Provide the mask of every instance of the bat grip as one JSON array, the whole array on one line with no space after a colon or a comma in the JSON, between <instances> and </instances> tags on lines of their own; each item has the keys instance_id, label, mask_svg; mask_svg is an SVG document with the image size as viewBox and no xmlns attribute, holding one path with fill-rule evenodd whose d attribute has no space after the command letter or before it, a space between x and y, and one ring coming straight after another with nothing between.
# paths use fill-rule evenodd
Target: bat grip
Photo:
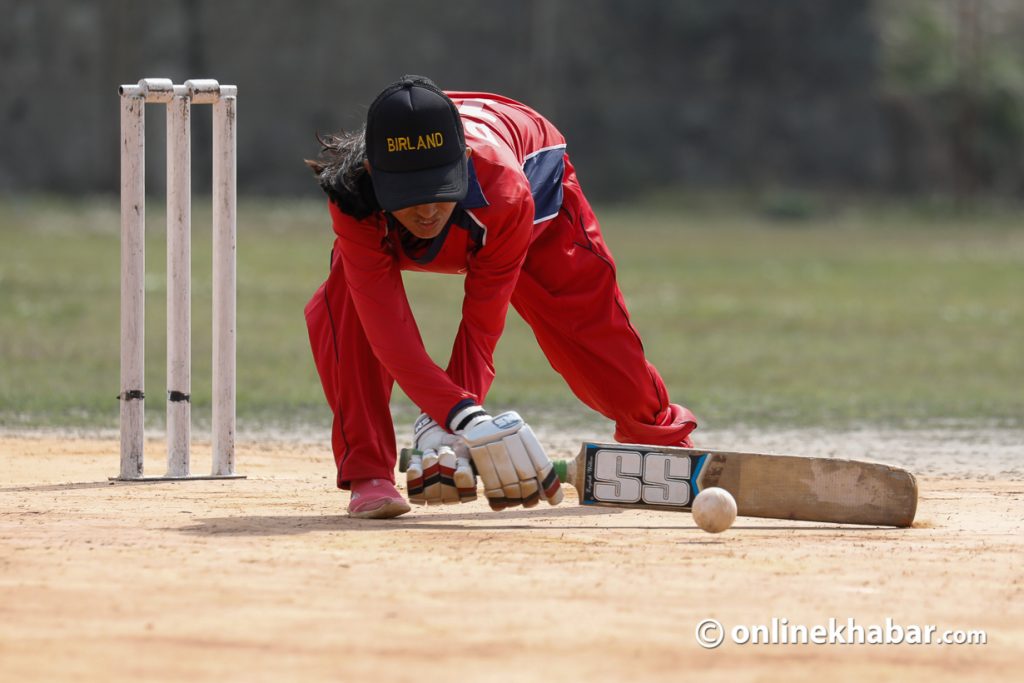
<instances>
[{"instance_id":1,"label":"bat grip","mask_svg":"<svg viewBox=\"0 0 1024 683\"><path fill-rule=\"evenodd\" d=\"M571 459L560 459L552 462L555 473L561 483L572 483L575 478L575 460Z\"/></svg>"}]
</instances>

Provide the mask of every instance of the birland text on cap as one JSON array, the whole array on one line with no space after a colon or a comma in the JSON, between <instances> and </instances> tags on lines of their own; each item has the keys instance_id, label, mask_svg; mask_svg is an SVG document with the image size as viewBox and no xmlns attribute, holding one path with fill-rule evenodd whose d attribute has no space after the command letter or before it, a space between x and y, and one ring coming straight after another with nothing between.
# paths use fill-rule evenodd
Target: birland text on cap
<instances>
[{"instance_id":1,"label":"birland text on cap","mask_svg":"<svg viewBox=\"0 0 1024 683\"><path fill-rule=\"evenodd\" d=\"M408 75L390 85L379 94L369 108L366 129L366 146L372 181L377 199L384 211L393 211L415 205L438 202L461 201L467 193L468 175L465 138L462 123L454 103L427 77Z\"/></svg>"}]
</instances>

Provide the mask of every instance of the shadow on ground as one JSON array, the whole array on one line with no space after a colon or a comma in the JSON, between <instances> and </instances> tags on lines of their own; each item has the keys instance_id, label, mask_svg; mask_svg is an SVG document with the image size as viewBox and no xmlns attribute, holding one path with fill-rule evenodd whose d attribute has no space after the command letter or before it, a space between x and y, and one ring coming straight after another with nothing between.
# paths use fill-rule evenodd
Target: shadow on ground
<instances>
[{"instance_id":1,"label":"shadow on ground","mask_svg":"<svg viewBox=\"0 0 1024 683\"><path fill-rule=\"evenodd\" d=\"M484 532L528 530L545 531L557 530L582 532L598 530L605 531L631 530L636 531L667 530L703 534L688 515L670 516L679 523L660 525L553 524L552 521L593 517L605 518L625 511L585 507L574 507L566 509L493 513L453 513L403 517L387 520L354 519L343 515L286 515L222 517L201 519L196 524L166 529L189 535L204 536L226 535L233 536L283 536L328 531L455 531ZM865 533L894 531L887 527L856 527L810 523L806 525L785 524L781 525L736 526L731 529L755 532L797 531L806 533L823 532L834 534L838 531ZM717 537L708 536L704 542L720 542Z\"/></svg>"}]
</instances>

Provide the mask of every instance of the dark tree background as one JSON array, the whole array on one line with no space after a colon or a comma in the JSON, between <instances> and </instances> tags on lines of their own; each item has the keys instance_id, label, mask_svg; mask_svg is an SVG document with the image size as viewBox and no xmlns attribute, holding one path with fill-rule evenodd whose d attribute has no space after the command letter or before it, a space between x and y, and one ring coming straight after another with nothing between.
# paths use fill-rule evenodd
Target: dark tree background
<instances>
[{"instance_id":1,"label":"dark tree background","mask_svg":"<svg viewBox=\"0 0 1024 683\"><path fill-rule=\"evenodd\" d=\"M997 86L980 77L998 28L1021 14L997 0L902 1L738 0L480 0L416 1L165 0L0 0L0 192L117 192L118 182L118 84L153 77L213 77L239 86L239 182L242 193L291 194L315 192L301 159L317 153L313 133L358 125L377 90L404 73L425 73L445 88L499 92L534 105L562 128L583 183L597 197L620 198L668 188L800 188L930 192L990 190L1013 194L1021 191L1021 85ZM208 182L209 111L197 106L193 131L197 192ZM148 113L150 189L161 185L163 110L154 106ZM944 81L916 73L947 59L955 63Z\"/></svg>"}]
</instances>

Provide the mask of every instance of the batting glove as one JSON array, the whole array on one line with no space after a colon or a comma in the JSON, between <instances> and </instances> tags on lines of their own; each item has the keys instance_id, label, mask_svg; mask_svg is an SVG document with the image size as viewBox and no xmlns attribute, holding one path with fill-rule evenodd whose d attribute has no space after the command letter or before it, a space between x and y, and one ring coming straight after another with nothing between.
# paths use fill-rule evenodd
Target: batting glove
<instances>
[{"instance_id":1,"label":"batting glove","mask_svg":"<svg viewBox=\"0 0 1024 683\"><path fill-rule=\"evenodd\" d=\"M410 502L418 504L440 504L468 502L476 499L476 476L473 471L467 447L462 438L446 431L426 414L421 414L414 425L413 449L406 472L408 490Z\"/></svg>"},{"instance_id":2,"label":"batting glove","mask_svg":"<svg viewBox=\"0 0 1024 683\"><path fill-rule=\"evenodd\" d=\"M551 463L532 430L515 411L509 411L492 418L481 406L470 406L460 411L451 420L452 431L464 439L475 467L484 483L485 494L492 509L498 511L514 506L533 507L542 499L555 506L563 500L563 493Z\"/></svg>"}]
</instances>

